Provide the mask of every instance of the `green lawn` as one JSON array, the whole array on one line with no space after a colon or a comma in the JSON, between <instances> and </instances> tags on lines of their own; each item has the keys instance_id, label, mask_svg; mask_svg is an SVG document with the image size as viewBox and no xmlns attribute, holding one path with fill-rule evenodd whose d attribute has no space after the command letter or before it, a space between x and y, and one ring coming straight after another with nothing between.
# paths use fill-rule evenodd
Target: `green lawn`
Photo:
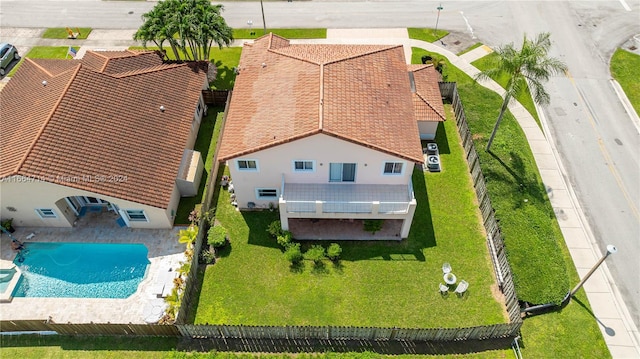
<instances>
[{"instance_id":1,"label":"green lawn","mask_svg":"<svg viewBox=\"0 0 640 359\"><path fill-rule=\"evenodd\" d=\"M66 28L48 28L42 33L42 38L57 39L68 39L68 33ZM93 28L76 28L74 27L69 29L71 29L73 33L77 33L79 29L79 34L77 39L86 39L91 32Z\"/></svg>"},{"instance_id":2,"label":"green lawn","mask_svg":"<svg viewBox=\"0 0 640 359\"><path fill-rule=\"evenodd\" d=\"M442 150L443 172L436 174L415 172L413 179L418 203L414 224L408 239L400 242L341 242L343 249L342 260L338 266L327 261L322 268L315 268L311 262L305 262L302 267L291 268L275 241L265 231L268 224L278 218L277 212L238 212L229 203L229 194L222 190L217 201L217 219L230 231L231 247L216 264L207 268L194 322L257 325L334 325L357 326L444 327L487 325L507 322L503 308L492 296L494 278L467 169L458 140L454 121L450 121L439 130L438 141ZM450 262L459 278L471 282L467 297L461 299L452 294L445 298L439 294L438 283L442 282L442 263L446 261Z\"/></svg>"},{"instance_id":3,"label":"green lawn","mask_svg":"<svg viewBox=\"0 0 640 359\"><path fill-rule=\"evenodd\" d=\"M190 223L188 219L190 212L194 209L196 205L201 204L205 194L205 187L209 180L212 168L216 144L220 133L222 119L224 114L224 108L209 107L208 111L208 115L202 119L194 149L200 152L203 157L204 163L204 170L197 195L192 197L185 197L181 198L177 211L174 225L186 224Z\"/></svg>"},{"instance_id":4,"label":"green lawn","mask_svg":"<svg viewBox=\"0 0 640 359\"><path fill-rule=\"evenodd\" d=\"M81 359L88 358L106 358L113 359L146 358L150 359L167 358L170 351L177 346L179 338L143 337L132 338L124 336L118 337L103 337L61 336L56 335L42 336L34 335L6 336L2 335L0 339L0 358L38 359L49 358Z\"/></svg>"},{"instance_id":5,"label":"green lawn","mask_svg":"<svg viewBox=\"0 0 640 359\"><path fill-rule=\"evenodd\" d=\"M51 59L72 59L67 53L69 48L68 46L33 46L29 51L14 67L9 73L8 76L12 76L18 69L22 63L24 58ZM79 49L78 45L73 47L77 50Z\"/></svg>"},{"instance_id":6,"label":"green lawn","mask_svg":"<svg viewBox=\"0 0 640 359\"><path fill-rule=\"evenodd\" d=\"M612 75L620 84L626 95L637 113L640 114L640 81L637 80L640 78L640 55L635 54L622 49L617 49L611 59L610 67Z\"/></svg>"},{"instance_id":7,"label":"green lawn","mask_svg":"<svg viewBox=\"0 0 640 359\"><path fill-rule=\"evenodd\" d=\"M287 29L267 28L266 31L267 34L271 32L288 39L303 39L326 38L326 28L293 29ZM233 29L233 35L235 39L252 39L260 37L265 34L264 30L259 24L251 29Z\"/></svg>"},{"instance_id":8,"label":"green lawn","mask_svg":"<svg viewBox=\"0 0 640 359\"><path fill-rule=\"evenodd\" d=\"M426 28L408 28L409 38L413 39L422 40L428 42L433 42L438 40L444 37L450 33L445 30L440 30L434 31L434 29Z\"/></svg>"},{"instance_id":9,"label":"green lawn","mask_svg":"<svg viewBox=\"0 0 640 359\"><path fill-rule=\"evenodd\" d=\"M533 117L540 128L542 128L532 97L528 88L519 94L516 98ZM482 71L487 69L491 67L493 63L497 60L498 55L494 52L472 62L472 65ZM504 88L507 84L508 80L507 74L498 78L493 78L494 82L495 81Z\"/></svg>"}]
</instances>

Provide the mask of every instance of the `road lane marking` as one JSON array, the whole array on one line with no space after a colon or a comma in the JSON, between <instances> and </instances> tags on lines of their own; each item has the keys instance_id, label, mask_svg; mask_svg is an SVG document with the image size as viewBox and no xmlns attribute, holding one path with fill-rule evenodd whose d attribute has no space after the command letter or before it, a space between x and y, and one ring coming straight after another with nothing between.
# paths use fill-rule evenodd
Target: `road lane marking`
<instances>
[{"instance_id":1,"label":"road lane marking","mask_svg":"<svg viewBox=\"0 0 640 359\"><path fill-rule=\"evenodd\" d=\"M621 177L616 169L613 165L614 162L604 144L604 142L596 126L596 122L591 108L584 97L581 91L577 86L574 79L568 71L565 72L579 96L582 103L587 109L587 117L591 125L597 136L598 145L602 154L605 159L607 167L612 174L626 201L631 209L634 216L640 221L640 213L634 202L626 189Z\"/></svg>"}]
</instances>

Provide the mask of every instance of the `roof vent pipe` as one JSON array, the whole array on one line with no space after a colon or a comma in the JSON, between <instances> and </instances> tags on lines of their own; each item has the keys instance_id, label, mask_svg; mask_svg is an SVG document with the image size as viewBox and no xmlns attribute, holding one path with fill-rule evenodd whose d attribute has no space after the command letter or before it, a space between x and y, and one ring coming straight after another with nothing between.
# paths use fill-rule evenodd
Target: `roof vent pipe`
<instances>
[{"instance_id":1,"label":"roof vent pipe","mask_svg":"<svg viewBox=\"0 0 640 359\"><path fill-rule=\"evenodd\" d=\"M45 80L43 80L42 83L43 86L47 86L47 81Z\"/></svg>"},{"instance_id":2,"label":"roof vent pipe","mask_svg":"<svg viewBox=\"0 0 640 359\"><path fill-rule=\"evenodd\" d=\"M165 107L161 105L160 107L160 111L163 112L165 111Z\"/></svg>"}]
</instances>

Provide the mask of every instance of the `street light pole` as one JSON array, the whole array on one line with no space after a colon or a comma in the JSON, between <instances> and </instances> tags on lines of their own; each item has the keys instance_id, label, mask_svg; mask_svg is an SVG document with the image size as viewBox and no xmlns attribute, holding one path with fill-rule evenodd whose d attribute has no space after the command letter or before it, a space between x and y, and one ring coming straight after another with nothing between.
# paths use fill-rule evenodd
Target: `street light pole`
<instances>
[{"instance_id":1,"label":"street light pole","mask_svg":"<svg viewBox=\"0 0 640 359\"><path fill-rule=\"evenodd\" d=\"M595 271L605 260L609 255L617 252L617 248L613 245L607 245L607 251L598 261L585 276L575 287L575 288L568 293L563 301L564 302L570 299L584 284Z\"/></svg>"},{"instance_id":2,"label":"street light pole","mask_svg":"<svg viewBox=\"0 0 640 359\"><path fill-rule=\"evenodd\" d=\"M264 11L263 4L263 0L260 0L261 9L263 22L263 26L264 34L266 34L266 25Z\"/></svg>"},{"instance_id":3,"label":"street light pole","mask_svg":"<svg viewBox=\"0 0 640 359\"><path fill-rule=\"evenodd\" d=\"M434 32L434 34L437 34L438 23L439 21L440 11L443 10L442 4L440 2L440 4L437 8L438 11L437 16Z\"/></svg>"}]
</instances>

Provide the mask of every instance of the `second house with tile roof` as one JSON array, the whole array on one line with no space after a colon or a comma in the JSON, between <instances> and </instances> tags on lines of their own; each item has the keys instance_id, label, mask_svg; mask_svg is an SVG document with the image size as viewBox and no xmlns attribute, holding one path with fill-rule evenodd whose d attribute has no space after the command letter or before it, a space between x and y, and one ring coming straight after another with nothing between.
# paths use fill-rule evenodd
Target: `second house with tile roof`
<instances>
[{"instance_id":1,"label":"second house with tile roof","mask_svg":"<svg viewBox=\"0 0 640 359\"><path fill-rule=\"evenodd\" d=\"M324 219L346 220L365 219L395 220L397 229L391 237L399 239L408 237L416 205L411 178L415 166L423 163L421 139L433 139L439 122L444 120L444 111L438 87L438 75L431 65L406 65L402 46L374 45L293 45L286 39L270 34L244 46L219 151L219 161L227 161L234 186L237 204L240 209L278 207L283 229L290 229L296 221ZM300 235L292 230L295 238L304 239Z\"/></svg>"},{"instance_id":2,"label":"second house with tile roof","mask_svg":"<svg viewBox=\"0 0 640 359\"><path fill-rule=\"evenodd\" d=\"M181 64L164 64L160 56L153 52L128 51L90 51L80 60L25 59L21 67L0 93L1 108L0 177L0 215L3 219L12 218L15 226L72 227L77 219L91 212L107 213L123 227L144 228L171 228L181 196L196 195L203 166L198 152L192 151L205 108L201 91L208 88L206 70L195 65Z\"/></svg>"}]
</instances>

